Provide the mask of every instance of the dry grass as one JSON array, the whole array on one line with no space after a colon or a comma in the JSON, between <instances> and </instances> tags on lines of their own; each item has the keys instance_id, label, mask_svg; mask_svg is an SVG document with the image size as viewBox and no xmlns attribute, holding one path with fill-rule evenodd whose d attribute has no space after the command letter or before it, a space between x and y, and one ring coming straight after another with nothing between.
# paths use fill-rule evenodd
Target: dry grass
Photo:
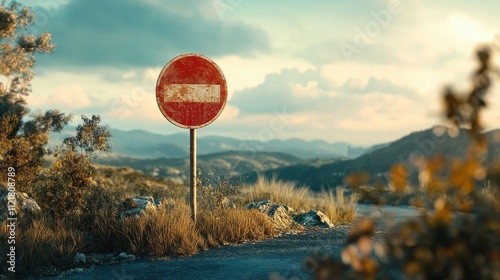
<instances>
[{"instance_id":1,"label":"dry grass","mask_svg":"<svg viewBox=\"0 0 500 280\"><path fill-rule=\"evenodd\" d=\"M145 215L138 217L133 216L124 218L120 220L104 215L102 217L102 223L98 223L95 228L93 233L102 248L113 251L124 251L136 254L148 254L160 256L165 255L191 255L196 253L199 248L205 248L205 240L199 235L191 218L189 206L182 202L178 201L173 208L163 206L155 210L147 211Z\"/></svg>"},{"instance_id":2,"label":"dry grass","mask_svg":"<svg viewBox=\"0 0 500 280\"><path fill-rule=\"evenodd\" d=\"M314 209L319 210L326 214L334 224L340 224L347 223L353 220L357 203L357 196L353 195L347 196L343 190L337 189L335 193L331 190L318 193L313 193L308 187L304 186L299 187L293 182L286 182L278 180L274 177L270 179L263 177L259 177L256 183L241 189L244 196L244 203L249 203L266 199L289 206L296 210L300 209L307 210Z\"/></svg>"},{"instance_id":3,"label":"dry grass","mask_svg":"<svg viewBox=\"0 0 500 280\"><path fill-rule=\"evenodd\" d=\"M345 190L341 188L337 188L334 195L334 193L332 190L326 191L321 192L316 199L318 205L317 208L323 212L335 223L342 224L346 224L354 220L358 197L357 195L352 194L348 196L345 194Z\"/></svg>"},{"instance_id":4,"label":"dry grass","mask_svg":"<svg viewBox=\"0 0 500 280\"><path fill-rule=\"evenodd\" d=\"M248 240L254 240L274 236L274 228L267 216L257 211L242 209L219 209L213 212L208 211L200 213L196 225L192 220L189 206L183 201L176 201L173 207L161 207L157 210L147 211L145 215L138 217L129 217L119 220L103 216L103 222L96 227L94 234L102 247L112 251L124 251L137 254L161 256L166 255L193 255L200 249L205 249L209 246L216 246L229 243L236 243Z\"/></svg>"},{"instance_id":5,"label":"dry grass","mask_svg":"<svg viewBox=\"0 0 500 280\"><path fill-rule=\"evenodd\" d=\"M217 211L211 212L205 212L201 214L197 221L197 227L202 235L210 246L215 246L224 245L230 243L237 243L249 240L258 240L274 236L276 233L275 229L272 223L266 215L256 210L238 209L218 209Z\"/></svg>"},{"instance_id":6,"label":"dry grass","mask_svg":"<svg viewBox=\"0 0 500 280\"><path fill-rule=\"evenodd\" d=\"M85 234L73 229L69 229L60 224L54 222L51 218L42 217L27 223L21 223L17 225L16 232L16 241L15 245L16 261L16 276L21 276L29 274L36 274L40 272L40 268L51 268L55 267L64 269L70 266L74 257L77 252L81 252L85 245ZM9 234L6 221L0 227L0 240L1 244L8 244L7 241ZM3 248L8 249L2 245L2 252L0 256L0 262L7 263L6 254ZM8 267L4 265L4 270Z\"/></svg>"},{"instance_id":7,"label":"dry grass","mask_svg":"<svg viewBox=\"0 0 500 280\"><path fill-rule=\"evenodd\" d=\"M191 218L190 207L182 200L177 200L173 204L159 207L155 210L148 210L142 216L117 219L115 212L110 213L105 208L98 212L90 232L78 231L74 226L76 218L67 223L43 217L34 219L29 223L18 225L16 239L16 276L42 274L54 268L60 271L74 266L73 259L77 252L126 252L141 255L161 256L172 255L192 255L211 246L261 239L275 236L274 227L267 216L255 210L239 209L219 209L215 211L207 211L200 213L196 225ZM0 228L0 242L6 245L9 234L5 221ZM7 262L5 248L2 247L0 259L3 263ZM90 233L94 239L86 238Z\"/></svg>"},{"instance_id":8,"label":"dry grass","mask_svg":"<svg viewBox=\"0 0 500 280\"><path fill-rule=\"evenodd\" d=\"M278 180L274 177L270 179L260 176L255 184L253 184L242 189L243 194L246 199L245 203L249 203L268 199L274 202L278 202L296 209L304 209L313 207L315 203L313 199L312 200L313 195L309 188L304 186L297 187L296 183L292 182L286 182Z\"/></svg>"}]
</instances>

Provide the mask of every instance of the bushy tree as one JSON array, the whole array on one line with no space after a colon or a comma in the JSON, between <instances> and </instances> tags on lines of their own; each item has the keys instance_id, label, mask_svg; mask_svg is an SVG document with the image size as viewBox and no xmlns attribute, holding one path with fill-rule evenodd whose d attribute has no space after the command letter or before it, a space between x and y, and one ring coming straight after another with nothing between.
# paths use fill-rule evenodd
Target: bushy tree
<instances>
[{"instance_id":1,"label":"bushy tree","mask_svg":"<svg viewBox=\"0 0 500 280\"><path fill-rule=\"evenodd\" d=\"M35 63L35 54L51 53L54 47L49 32L38 35L27 33L28 27L34 23L34 14L26 7L22 7L14 2L8 6L0 5L0 74L3 78L0 82L0 168L14 167L16 169L17 189L23 191L31 192L33 182L40 173L43 165L43 157L46 153L49 132L58 132L71 120L71 116L62 113L57 110L50 110L43 113L36 113L29 115L30 111L27 106L26 98L31 92L31 81L34 76L33 67Z\"/></svg>"},{"instance_id":2,"label":"bushy tree","mask_svg":"<svg viewBox=\"0 0 500 280\"><path fill-rule=\"evenodd\" d=\"M53 166L40 178L37 190L37 197L41 206L47 210L53 215L63 217L72 211L85 212L88 204L85 198L89 190L95 183L93 176L94 169L92 163L96 156L96 153L102 152L106 153L110 151L109 139L111 136L107 126L100 124L101 120L99 115L94 115L90 118L82 116L83 124L77 126L76 130L77 132L76 136L66 138L61 146L57 147L55 153L56 160Z\"/></svg>"},{"instance_id":3,"label":"bushy tree","mask_svg":"<svg viewBox=\"0 0 500 280\"><path fill-rule=\"evenodd\" d=\"M29 34L30 26L34 24L34 15L28 7L23 7L13 2L7 6L0 4L0 77L0 108L0 168L13 167L16 171L16 189L34 195L37 200L54 214L62 215L69 210L81 209L84 205L84 192L91 185L92 177L92 160L97 152L108 152L110 134L107 127L100 125L100 116L93 116L89 118L82 116L83 124L77 127L77 135L64 140L63 144L56 149L57 160L52 168L42 174L43 158L48 153L47 148L50 132L59 132L71 119L71 115L61 113L57 110L52 110L30 114L30 110L27 106L26 98L31 92L31 82L35 74L33 70L36 54L51 53L55 46L51 41L50 33L34 34Z\"/></svg>"}]
</instances>

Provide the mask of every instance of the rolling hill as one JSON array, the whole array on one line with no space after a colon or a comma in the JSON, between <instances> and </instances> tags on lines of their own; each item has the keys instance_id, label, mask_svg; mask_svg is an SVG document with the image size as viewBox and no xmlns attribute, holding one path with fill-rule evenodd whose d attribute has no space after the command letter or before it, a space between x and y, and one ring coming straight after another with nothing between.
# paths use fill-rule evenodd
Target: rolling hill
<instances>
[{"instance_id":1,"label":"rolling hill","mask_svg":"<svg viewBox=\"0 0 500 280\"><path fill-rule=\"evenodd\" d=\"M343 184L343 177L351 172L362 171L368 172L373 177L377 176L383 178L393 165L399 162L403 163L410 170L410 179L415 182L417 179L418 171L412 161L419 156L431 157L436 154L442 154L448 157L463 158L466 152L466 148L469 142L469 137L467 131L462 129L457 137L453 138L446 133L441 136L437 136L431 128L426 130L412 133L387 145L356 158L343 161L339 161L318 166L313 166L301 163L294 165L268 170L262 174L268 177L275 176L280 179L290 181L295 181L301 184L308 185L314 190L319 190L325 188L335 187ZM499 159L500 151L500 130L495 130L486 133L489 143L487 161L491 162ZM255 172L247 174L249 180L255 180L258 174Z\"/></svg>"},{"instance_id":2,"label":"rolling hill","mask_svg":"<svg viewBox=\"0 0 500 280\"><path fill-rule=\"evenodd\" d=\"M378 177L384 179L389 169L398 162L405 164L410 171L410 180L417 182L418 171L413 162L416 157L421 156L430 157L438 153L449 157L464 158L469 141L469 135L463 128L456 137L451 137L446 133L437 135L432 128L410 134L390 143L377 145L370 148L351 147L348 143L330 143L318 140L308 141L300 139L274 140L266 142L248 141L225 137L213 136L199 137L198 142L198 167L208 178L223 177L230 173L233 177L246 177L248 182L254 181L260 174L269 177L276 176L279 180L294 181L300 184L309 186L314 190L342 185L344 176L352 172L363 171L368 172L373 178ZM188 134L184 133L169 135L161 135L138 130L126 131L112 130L112 155L99 158L98 163L113 166L128 166L154 176L170 178L182 182L187 182L189 175L189 149ZM487 160L498 159L500 154L500 129L485 133L490 145ZM72 134L66 130L57 137L61 138L67 137ZM346 157L360 154L357 158ZM253 145L254 149L247 149ZM57 141L56 137L50 140Z\"/></svg>"},{"instance_id":3,"label":"rolling hill","mask_svg":"<svg viewBox=\"0 0 500 280\"><path fill-rule=\"evenodd\" d=\"M197 139L197 151L199 155L205 155L230 151L263 152L271 152L286 153L301 159L326 159L344 157L353 158L365 152L369 148L361 147L357 147L345 142L335 143L329 143L325 141L319 140L308 141L300 139L294 138L283 140L260 141L256 140L242 140L233 138L217 136L204 136ZM184 158L189 156L189 134L185 132L168 135L157 134L141 130L135 130L125 131L117 129L110 129L112 136L110 140L112 152L115 156L145 159L158 158ZM50 136L50 145L56 145L61 143L64 138L72 136L76 134L74 127L67 127L60 133L52 133Z\"/></svg>"},{"instance_id":4,"label":"rolling hill","mask_svg":"<svg viewBox=\"0 0 500 280\"><path fill-rule=\"evenodd\" d=\"M288 154L273 152L259 152L255 153L251 152L231 151L204 155L197 156L197 166L202 172L206 178L213 179L217 177L223 177L229 174L234 177L238 177L251 172L263 172L266 170L274 169L301 163L303 160ZM96 162L103 165L118 166L127 166L156 177L165 177L180 182L186 182L189 180L190 164L189 158L164 158L144 159L115 156L109 157L100 157Z\"/></svg>"}]
</instances>

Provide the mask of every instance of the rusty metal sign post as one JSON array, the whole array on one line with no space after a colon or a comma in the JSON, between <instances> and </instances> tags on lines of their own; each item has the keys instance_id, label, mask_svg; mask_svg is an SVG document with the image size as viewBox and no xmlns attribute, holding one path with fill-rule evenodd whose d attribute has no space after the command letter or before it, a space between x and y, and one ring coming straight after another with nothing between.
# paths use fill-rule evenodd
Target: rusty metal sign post
<instances>
[{"instance_id":1,"label":"rusty metal sign post","mask_svg":"<svg viewBox=\"0 0 500 280\"><path fill-rule=\"evenodd\" d=\"M197 175L196 168L196 129L204 127L213 122L221 113L225 106L228 94L226 80L220 68L210 59L200 54L185 54L176 57L166 64L159 75L156 85L156 100L159 108L164 117L173 124L181 128L190 129L190 199L192 215L193 220L196 221L196 215L197 211L196 190Z\"/></svg>"}]
</instances>

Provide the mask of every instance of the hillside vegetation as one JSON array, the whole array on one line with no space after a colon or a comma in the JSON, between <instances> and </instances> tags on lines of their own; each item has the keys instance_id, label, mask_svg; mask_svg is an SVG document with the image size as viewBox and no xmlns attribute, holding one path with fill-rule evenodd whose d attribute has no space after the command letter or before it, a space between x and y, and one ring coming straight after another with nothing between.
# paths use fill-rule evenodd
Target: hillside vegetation
<instances>
[{"instance_id":1,"label":"hillside vegetation","mask_svg":"<svg viewBox=\"0 0 500 280\"><path fill-rule=\"evenodd\" d=\"M303 164L292 165L269 170L263 173L267 177L277 176L279 180L291 181L310 186L312 190L319 191L323 188L334 188L345 184L344 176L361 170L369 175L368 182L375 182L379 180L384 183L388 183L388 174L393 166L398 163L404 164L408 169L410 182L418 184L418 161L424 158L432 158L438 156L461 159L465 157L467 149L471 142L468 130L460 129L458 135L451 137L443 126L438 126L434 128L412 133L385 146L357 158L314 166ZM500 154L500 129L483 133L488 142L488 153L484 163L488 165L493 164ZM252 181L258 177L257 171L245 175Z\"/></svg>"},{"instance_id":2,"label":"hillside vegetation","mask_svg":"<svg viewBox=\"0 0 500 280\"><path fill-rule=\"evenodd\" d=\"M214 154L200 155L197 158L198 162L197 167L208 177L215 177L217 174L231 172L234 176L238 177L251 171L262 172L266 170L272 169L295 164L304 161L288 154L273 152L259 152L229 151ZM152 176L167 178L188 184L190 168L190 163L189 158L165 158L143 159L112 156L113 157L102 158L96 161L100 164L114 166L127 166L143 172Z\"/></svg>"}]
</instances>

